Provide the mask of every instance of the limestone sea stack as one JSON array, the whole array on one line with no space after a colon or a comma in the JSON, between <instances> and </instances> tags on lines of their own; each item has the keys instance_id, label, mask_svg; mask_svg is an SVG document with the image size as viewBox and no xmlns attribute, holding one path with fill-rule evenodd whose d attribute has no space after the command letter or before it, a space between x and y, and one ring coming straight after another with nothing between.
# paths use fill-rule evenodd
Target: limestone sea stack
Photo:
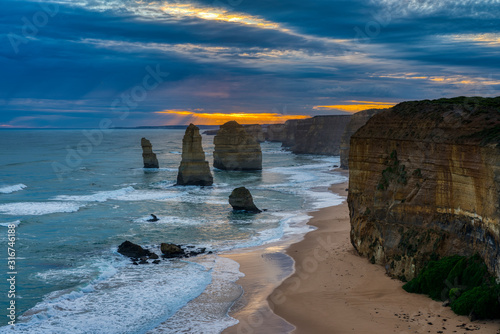
<instances>
[{"instance_id":1,"label":"limestone sea stack","mask_svg":"<svg viewBox=\"0 0 500 334\"><path fill-rule=\"evenodd\" d=\"M454 255L471 256L477 253L484 260L490 271L500 278L500 98L459 98L405 102L376 114L351 137L349 160L350 177L348 201L351 224L351 241L356 250L374 263L384 265L388 273L394 277L410 280L418 274L428 260Z\"/></svg>"},{"instance_id":2,"label":"limestone sea stack","mask_svg":"<svg viewBox=\"0 0 500 334\"><path fill-rule=\"evenodd\" d=\"M253 197L248 189L244 187L240 187L233 190L229 197L229 202L231 206L232 206L234 210L240 210L252 213L257 213L262 212L255 205L253 201Z\"/></svg>"},{"instance_id":3,"label":"limestone sea stack","mask_svg":"<svg viewBox=\"0 0 500 334\"><path fill-rule=\"evenodd\" d=\"M223 170L262 170L262 154L260 144L250 135L246 132L244 127L235 121L230 121L221 126L217 134L214 138L214 143L215 147L214 152L214 167Z\"/></svg>"},{"instance_id":4,"label":"limestone sea stack","mask_svg":"<svg viewBox=\"0 0 500 334\"><path fill-rule=\"evenodd\" d=\"M205 154L202 147L202 138L199 132L199 128L192 124L187 127L183 140L182 155L182 160L179 169L177 179L177 185L186 185L209 186L213 184L213 179L208 162L205 159Z\"/></svg>"},{"instance_id":5,"label":"limestone sea stack","mask_svg":"<svg viewBox=\"0 0 500 334\"><path fill-rule=\"evenodd\" d=\"M340 167L343 169L349 169L348 161L350 145L350 140L352 135L360 128L365 125L370 118L377 113L385 109L367 109L353 114L350 120L345 129L341 139L340 148Z\"/></svg>"},{"instance_id":6,"label":"limestone sea stack","mask_svg":"<svg viewBox=\"0 0 500 334\"><path fill-rule=\"evenodd\" d=\"M155 153L153 153L152 149L152 145L150 141L145 138L142 138L141 141L142 151L143 149L142 157L143 155L144 168L159 168L159 164Z\"/></svg>"}]
</instances>

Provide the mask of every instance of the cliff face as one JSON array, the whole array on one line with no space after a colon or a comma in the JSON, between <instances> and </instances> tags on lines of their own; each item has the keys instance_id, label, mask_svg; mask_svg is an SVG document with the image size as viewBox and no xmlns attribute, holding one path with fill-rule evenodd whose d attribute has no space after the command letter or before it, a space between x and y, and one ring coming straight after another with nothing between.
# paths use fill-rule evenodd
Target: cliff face
<instances>
[{"instance_id":1,"label":"cliff face","mask_svg":"<svg viewBox=\"0 0 500 334\"><path fill-rule=\"evenodd\" d=\"M289 120L285 122L284 127L284 132L282 138L282 147L287 147L289 148L295 145L295 135L299 120Z\"/></svg>"},{"instance_id":2,"label":"cliff face","mask_svg":"<svg viewBox=\"0 0 500 334\"><path fill-rule=\"evenodd\" d=\"M235 121L230 121L221 126L217 134L214 138L214 167L225 170L262 170L262 154L260 144L250 135L246 132L244 127Z\"/></svg>"},{"instance_id":3,"label":"cliff face","mask_svg":"<svg viewBox=\"0 0 500 334\"><path fill-rule=\"evenodd\" d=\"M340 161L342 169L349 169L348 157L349 159L350 142L351 136L360 128L365 125L368 120L374 115L384 109L367 109L353 114L342 136L340 146Z\"/></svg>"},{"instance_id":4,"label":"cliff face","mask_svg":"<svg viewBox=\"0 0 500 334\"><path fill-rule=\"evenodd\" d=\"M262 142L266 141L266 135L261 125L259 124L252 124L250 125L243 125L244 128L246 132L250 135L258 142Z\"/></svg>"},{"instance_id":5,"label":"cliff face","mask_svg":"<svg viewBox=\"0 0 500 334\"><path fill-rule=\"evenodd\" d=\"M152 145L150 141L145 138L141 138L141 144L143 152L142 154L143 158L144 168L159 168L159 165L156 154L152 152Z\"/></svg>"},{"instance_id":6,"label":"cliff face","mask_svg":"<svg viewBox=\"0 0 500 334\"><path fill-rule=\"evenodd\" d=\"M490 270L500 276L500 98L469 100L465 98L403 103L375 115L352 136L349 158L350 175L348 200L351 222L351 242L358 252L372 261L386 266L388 274L409 280L417 274L427 260L456 254L468 256L478 253L484 259Z\"/></svg>"},{"instance_id":7,"label":"cliff face","mask_svg":"<svg viewBox=\"0 0 500 334\"><path fill-rule=\"evenodd\" d=\"M271 124L267 126L266 136L266 140L272 142L283 142L285 139L285 124Z\"/></svg>"},{"instance_id":8,"label":"cliff face","mask_svg":"<svg viewBox=\"0 0 500 334\"><path fill-rule=\"evenodd\" d=\"M283 143L283 147L289 147L293 153L302 154L340 155L340 144L342 135L351 118L351 115L333 115L331 116L318 116L307 119L292 121L286 121L285 126L286 137Z\"/></svg>"},{"instance_id":9,"label":"cliff face","mask_svg":"<svg viewBox=\"0 0 500 334\"><path fill-rule=\"evenodd\" d=\"M213 178L207 161L205 161L205 154L202 147L202 138L199 133L199 129L195 125L191 124L187 128L183 138L182 159L179 169L177 179L177 185L191 185L208 186L213 184Z\"/></svg>"}]
</instances>

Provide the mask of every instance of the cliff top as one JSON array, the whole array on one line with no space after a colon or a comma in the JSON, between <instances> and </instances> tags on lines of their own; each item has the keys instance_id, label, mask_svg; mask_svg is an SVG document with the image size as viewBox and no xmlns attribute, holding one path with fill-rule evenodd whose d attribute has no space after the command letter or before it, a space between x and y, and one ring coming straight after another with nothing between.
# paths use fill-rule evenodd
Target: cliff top
<instances>
[{"instance_id":1,"label":"cliff top","mask_svg":"<svg viewBox=\"0 0 500 334\"><path fill-rule=\"evenodd\" d=\"M454 98L403 102L372 117L368 123L374 123L378 126L363 127L354 135L358 137L373 137L404 140L416 140L438 142L449 142L465 144L474 144L483 146L490 145L500 146L500 97L491 98L475 97L462 97Z\"/></svg>"},{"instance_id":2,"label":"cliff top","mask_svg":"<svg viewBox=\"0 0 500 334\"><path fill-rule=\"evenodd\" d=\"M233 120L234 121L231 121L227 122L220 126L220 129L225 129L238 128L242 128L244 127L237 122Z\"/></svg>"}]
</instances>

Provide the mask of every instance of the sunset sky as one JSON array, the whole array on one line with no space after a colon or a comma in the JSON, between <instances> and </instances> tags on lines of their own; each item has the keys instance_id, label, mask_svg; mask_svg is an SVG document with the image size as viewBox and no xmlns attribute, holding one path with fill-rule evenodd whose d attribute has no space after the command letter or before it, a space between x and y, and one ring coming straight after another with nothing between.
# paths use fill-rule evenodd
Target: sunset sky
<instances>
[{"instance_id":1,"label":"sunset sky","mask_svg":"<svg viewBox=\"0 0 500 334\"><path fill-rule=\"evenodd\" d=\"M375 107L384 108L405 100L428 99L466 95L497 96L500 86L500 1L431 0L231 0L197 1L62 0L41 2L0 0L0 128L33 127L98 127L102 119L111 119L114 126L134 126L196 123L201 124L218 124L232 118L244 123L280 123L290 118L347 113Z\"/></svg>"}]
</instances>

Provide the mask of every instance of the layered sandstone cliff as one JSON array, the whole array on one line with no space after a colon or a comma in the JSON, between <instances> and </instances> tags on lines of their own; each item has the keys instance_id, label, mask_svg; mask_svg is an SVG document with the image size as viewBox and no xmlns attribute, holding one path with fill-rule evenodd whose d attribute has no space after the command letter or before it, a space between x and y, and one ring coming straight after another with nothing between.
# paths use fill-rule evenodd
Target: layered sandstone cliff
<instances>
[{"instance_id":1,"label":"layered sandstone cliff","mask_svg":"<svg viewBox=\"0 0 500 334\"><path fill-rule=\"evenodd\" d=\"M221 126L217 134L214 138L214 167L225 170L262 170L262 154L260 144L250 135L246 132L244 127L235 121L230 121Z\"/></svg>"},{"instance_id":2,"label":"layered sandstone cliff","mask_svg":"<svg viewBox=\"0 0 500 334\"><path fill-rule=\"evenodd\" d=\"M142 154L143 158L144 168L159 168L159 164L155 153L153 153L152 149L152 145L150 141L145 138L141 138L141 144L143 152Z\"/></svg>"},{"instance_id":3,"label":"layered sandstone cliff","mask_svg":"<svg viewBox=\"0 0 500 334\"><path fill-rule=\"evenodd\" d=\"M343 169L348 169L349 167L348 161L350 146L350 140L352 135L360 128L365 125L368 120L374 115L384 109L367 109L353 114L341 138L340 149L340 167Z\"/></svg>"},{"instance_id":4,"label":"layered sandstone cliff","mask_svg":"<svg viewBox=\"0 0 500 334\"><path fill-rule=\"evenodd\" d=\"M285 125L286 138L283 142L283 146L289 148L293 153L300 154L340 155L340 146L341 138L347 125L351 119L351 115L332 115L330 116L314 116L316 117L301 120L287 121Z\"/></svg>"},{"instance_id":5,"label":"layered sandstone cliff","mask_svg":"<svg viewBox=\"0 0 500 334\"><path fill-rule=\"evenodd\" d=\"M350 175L348 200L351 222L351 242L360 254L369 258L372 262L384 265L390 275L408 280L413 278L429 259L458 254L467 256L477 253L482 257L490 270L500 276L500 99L456 98L430 101L406 102L381 112L374 116L352 136L349 158Z\"/></svg>"},{"instance_id":6,"label":"layered sandstone cliff","mask_svg":"<svg viewBox=\"0 0 500 334\"><path fill-rule=\"evenodd\" d=\"M264 131L263 127L259 124L253 124L249 125L243 125L244 128L246 132L250 135L258 142L262 142L266 141L266 134Z\"/></svg>"},{"instance_id":7,"label":"layered sandstone cliff","mask_svg":"<svg viewBox=\"0 0 500 334\"><path fill-rule=\"evenodd\" d=\"M187 128L183 138L182 159L179 169L177 179L177 185L189 185L208 186L213 184L213 178L207 161L205 161L205 154L202 147L202 138L199 132L199 128L192 124L191 123Z\"/></svg>"},{"instance_id":8,"label":"layered sandstone cliff","mask_svg":"<svg viewBox=\"0 0 500 334\"><path fill-rule=\"evenodd\" d=\"M271 124L267 126L266 136L266 140L272 142L283 142L285 139L285 124Z\"/></svg>"}]
</instances>

